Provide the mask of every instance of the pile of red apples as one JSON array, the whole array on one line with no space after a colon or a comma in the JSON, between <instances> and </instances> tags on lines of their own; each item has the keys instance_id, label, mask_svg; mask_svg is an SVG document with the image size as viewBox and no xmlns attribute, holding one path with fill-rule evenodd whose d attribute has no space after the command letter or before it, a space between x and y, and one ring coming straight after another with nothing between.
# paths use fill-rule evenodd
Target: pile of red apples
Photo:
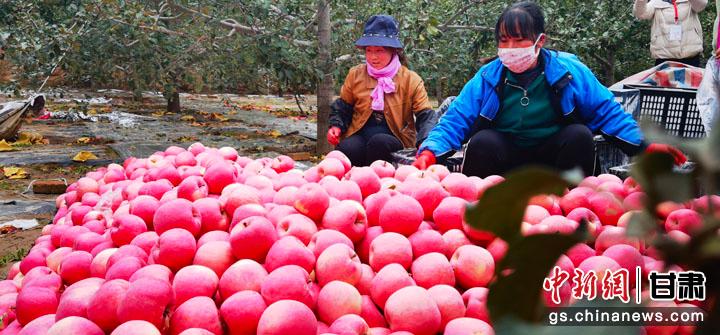
<instances>
[{"instance_id":1,"label":"pile of red apples","mask_svg":"<svg viewBox=\"0 0 720 335\"><path fill-rule=\"evenodd\" d=\"M425 170L378 161L367 167L352 167L347 157L335 150L318 164L304 171L294 169L295 162L287 156L256 159L240 156L234 148L208 148L197 142L186 149L174 146L145 158L134 158L87 173L56 199L57 213L24 259L13 265L6 280L0 282L0 330L1 335L20 334L130 335L273 334L309 335L322 334L404 334L427 335L494 334L486 305L489 284L495 277L495 266L507 251L507 243L468 226L463 219L466 206L479 200L486 189L503 181L503 177L493 176L482 179L449 172L444 166L434 165ZM531 199L522 226L522 234L571 233L583 218L589 222L590 240L571 249L557 264L566 271L615 269L641 267L644 272L665 269L656 251L640 239L625 237L625 228L632 213L640 209L644 194L631 178L624 181L610 174L587 178L563 196L538 196ZM664 203L658 210L669 236L683 243L702 223L700 212L707 211L707 196L686 204ZM680 328L659 327L646 333L684 334ZM563 305L572 303L569 283L561 290Z\"/></svg>"}]
</instances>

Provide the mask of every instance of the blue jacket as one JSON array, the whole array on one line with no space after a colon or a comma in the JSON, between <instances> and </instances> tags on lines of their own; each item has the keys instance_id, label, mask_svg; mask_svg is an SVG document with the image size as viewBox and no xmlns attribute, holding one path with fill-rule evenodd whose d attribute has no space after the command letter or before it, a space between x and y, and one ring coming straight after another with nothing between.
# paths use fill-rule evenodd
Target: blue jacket
<instances>
[{"instance_id":1,"label":"blue jacket","mask_svg":"<svg viewBox=\"0 0 720 335\"><path fill-rule=\"evenodd\" d=\"M574 54L541 49L541 56L544 60L546 78L551 87L556 100L554 104L562 114L563 122L585 124L592 132L601 134L627 154L632 156L645 148L642 134L637 123L630 114L624 112L620 104L615 101L614 96ZM420 147L418 152L428 149L437 156L441 156L453 150L458 150L476 132L483 129L491 128L500 108L499 94L502 90L501 82L504 77L504 67L498 58L481 68L465 86Z\"/></svg>"}]
</instances>

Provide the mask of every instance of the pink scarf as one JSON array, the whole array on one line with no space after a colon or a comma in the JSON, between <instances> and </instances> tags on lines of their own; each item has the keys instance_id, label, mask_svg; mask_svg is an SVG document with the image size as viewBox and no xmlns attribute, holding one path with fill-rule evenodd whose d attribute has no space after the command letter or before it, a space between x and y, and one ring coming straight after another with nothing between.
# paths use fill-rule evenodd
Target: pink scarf
<instances>
[{"instance_id":1,"label":"pink scarf","mask_svg":"<svg viewBox=\"0 0 720 335\"><path fill-rule=\"evenodd\" d=\"M371 104L372 110L379 111L384 111L384 94L388 93L392 93L396 91L395 85L392 79L397 73L401 67L398 55L394 55L390 63L385 67L381 69L375 69L367 62L367 71L370 76L376 79L378 83L371 93L372 102Z\"/></svg>"}]
</instances>

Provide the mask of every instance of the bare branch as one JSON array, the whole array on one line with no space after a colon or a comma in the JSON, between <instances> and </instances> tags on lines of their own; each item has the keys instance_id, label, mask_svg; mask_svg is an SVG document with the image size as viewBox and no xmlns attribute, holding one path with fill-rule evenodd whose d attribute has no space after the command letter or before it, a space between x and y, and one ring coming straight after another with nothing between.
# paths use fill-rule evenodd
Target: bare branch
<instances>
[{"instance_id":1,"label":"bare branch","mask_svg":"<svg viewBox=\"0 0 720 335\"><path fill-rule=\"evenodd\" d=\"M608 67L612 67L612 65L609 60L606 59L600 56L595 53L590 53L590 55L605 66Z\"/></svg>"},{"instance_id":2,"label":"bare branch","mask_svg":"<svg viewBox=\"0 0 720 335\"><path fill-rule=\"evenodd\" d=\"M270 7L271 11L272 11L279 15L279 16L291 21L299 22L300 21L298 18L284 12L283 10L276 6L271 4Z\"/></svg>"},{"instance_id":3,"label":"bare branch","mask_svg":"<svg viewBox=\"0 0 720 335\"><path fill-rule=\"evenodd\" d=\"M158 16L153 16L151 17L157 21L173 21L179 19L184 14L180 14L175 16L169 17L164 17L157 15Z\"/></svg>"},{"instance_id":4,"label":"bare branch","mask_svg":"<svg viewBox=\"0 0 720 335\"><path fill-rule=\"evenodd\" d=\"M352 59L355 58L355 55L349 54L345 54L335 58L334 61L337 65L337 63L341 63Z\"/></svg>"},{"instance_id":5,"label":"bare branch","mask_svg":"<svg viewBox=\"0 0 720 335\"><path fill-rule=\"evenodd\" d=\"M224 27L231 30L226 37L232 36L236 33L241 33L247 35L254 35L267 34L268 32L263 27L253 27L241 24L233 19L226 19L218 20L213 17L195 10L178 4L171 1L168 1L171 7L193 14L200 16L210 21L219 22ZM280 36L281 38L299 46L309 47L313 47L314 43L310 41L299 40L286 36Z\"/></svg>"},{"instance_id":6,"label":"bare branch","mask_svg":"<svg viewBox=\"0 0 720 335\"><path fill-rule=\"evenodd\" d=\"M200 16L209 20L214 20L214 18L206 14L188 7L178 4L173 1L167 1L168 5L175 9L178 9L185 12L195 15Z\"/></svg>"},{"instance_id":7,"label":"bare branch","mask_svg":"<svg viewBox=\"0 0 720 335\"><path fill-rule=\"evenodd\" d=\"M438 26L437 28L442 31L443 31L454 22L457 18L458 17L464 13L471 7L478 4L482 3L484 0L471 0L473 1L468 1L468 3L457 11L443 24Z\"/></svg>"},{"instance_id":8,"label":"bare branch","mask_svg":"<svg viewBox=\"0 0 720 335\"><path fill-rule=\"evenodd\" d=\"M139 25L133 24L120 20L119 19L110 17L109 20L110 20L117 23L150 31L158 32L170 35L182 36L186 36L184 33L171 30L168 29L160 26L153 26Z\"/></svg>"},{"instance_id":9,"label":"bare branch","mask_svg":"<svg viewBox=\"0 0 720 335\"><path fill-rule=\"evenodd\" d=\"M231 33L235 32L239 32L248 35L252 35L263 34L265 33L262 29L246 26L239 23L233 19L224 19L220 21L220 24L227 28L231 29L232 31Z\"/></svg>"},{"instance_id":10,"label":"bare branch","mask_svg":"<svg viewBox=\"0 0 720 335\"><path fill-rule=\"evenodd\" d=\"M415 52L421 52L427 54L435 54L436 52L426 49L424 49L416 48L412 50Z\"/></svg>"},{"instance_id":11,"label":"bare branch","mask_svg":"<svg viewBox=\"0 0 720 335\"><path fill-rule=\"evenodd\" d=\"M337 26L348 25L356 24L357 20L353 19L340 19L342 20L337 20L333 22L333 26Z\"/></svg>"},{"instance_id":12,"label":"bare branch","mask_svg":"<svg viewBox=\"0 0 720 335\"><path fill-rule=\"evenodd\" d=\"M443 26L438 26L437 28L442 31L455 30L470 30L486 32L490 32L494 31L494 28L490 27L474 25L447 25Z\"/></svg>"}]
</instances>

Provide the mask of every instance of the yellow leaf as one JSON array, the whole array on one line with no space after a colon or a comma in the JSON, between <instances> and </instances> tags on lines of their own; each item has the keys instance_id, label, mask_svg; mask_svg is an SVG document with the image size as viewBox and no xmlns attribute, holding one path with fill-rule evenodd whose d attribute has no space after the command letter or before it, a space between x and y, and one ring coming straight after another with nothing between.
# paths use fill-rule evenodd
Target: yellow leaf
<instances>
[{"instance_id":1,"label":"yellow leaf","mask_svg":"<svg viewBox=\"0 0 720 335\"><path fill-rule=\"evenodd\" d=\"M196 113L203 116L207 116L211 114L210 113L206 111L200 111ZM213 114L215 114L214 112Z\"/></svg>"},{"instance_id":2,"label":"yellow leaf","mask_svg":"<svg viewBox=\"0 0 720 335\"><path fill-rule=\"evenodd\" d=\"M0 152L1 152L11 151L18 150L14 148L4 140L0 140Z\"/></svg>"},{"instance_id":3,"label":"yellow leaf","mask_svg":"<svg viewBox=\"0 0 720 335\"><path fill-rule=\"evenodd\" d=\"M4 174L6 178L13 179L23 179L28 177L27 172L27 171L21 168L17 167L6 167L2 170L4 170Z\"/></svg>"},{"instance_id":4,"label":"yellow leaf","mask_svg":"<svg viewBox=\"0 0 720 335\"><path fill-rule=\"evenodd\" d=\"M43 137L40 133L34 132L20 132L18 136L18 140L14 144L19 145L42 144L43 142Z\"/></svg>"},{"instance_id":5,"label":"yellow leaf","mask_svg":"<svg viewBox=\"0 0 720 335\"><path fill-rule=\"evenodd\" d=\"M282 133L276 130L273 130L268 133L268 134L270 137L277 138L283 135L282 134Z\"/></svg>"},{"instance_id":6,"label":"yellow leaf","mask_svg":"<svg viewBox=\"0 0 720 335\"><path fill-rule=\"evenodd\" d=\"M165 112L163 111L159 111L157 112L153 112L152 115L158 117L164 116L165 114Z\"/></svg>"},{"instance_id":7,"label":"yellow leaf","mask_svg":"<svg viewBox=\"0 0 720 335\"><path fill-rule=\"evenodd\" d=\"M73 161L80 162L84 162L88 160L94 160L99 158L92 153L87 151L79 151L72 159Z\"/></svg>"},{"instance_id":8,"label":"yellow leaf","mask_svg":"<svg viewBox=\"0 0 720 335\"><path fill-rule=\"evenodd\" d=\"M213 113L211 118L224 122L229 120L228 118L219 113Z\"/></svg>"},{"instance_id":9,"label":"yellow leaf","mask_svg":"<svg viewBox=\"0 0 720 335\"><path fill-rule=\"evenodd\" d=\"M78 138L76 142L79 144L86 144L90 143L91 139L92 138L86 137L80 137L82 138Z\"/></svg>"},{"instance_id":10,"label":"yellow leaf","mask_svg":"<svg viewBox=\"0 0 720 335\"><path fill-rule=\"evenodd\" d=\"M186 116L182 116L181 119L182 121L186 121L190 122L195 121L195 118L193 116L189 115L184 115Z\"/></svg>"},{"instance_id":11,"label":"yellow leaf","mask_svg":"<svg viewBox=\"0 0 720 335\"><path fill-rule=\"evenodd\" d=\"M93 108L92 108L88 110L87 114L90 115L95 115L97 114L97 110Z\"/></svg>"}]
</instances>

